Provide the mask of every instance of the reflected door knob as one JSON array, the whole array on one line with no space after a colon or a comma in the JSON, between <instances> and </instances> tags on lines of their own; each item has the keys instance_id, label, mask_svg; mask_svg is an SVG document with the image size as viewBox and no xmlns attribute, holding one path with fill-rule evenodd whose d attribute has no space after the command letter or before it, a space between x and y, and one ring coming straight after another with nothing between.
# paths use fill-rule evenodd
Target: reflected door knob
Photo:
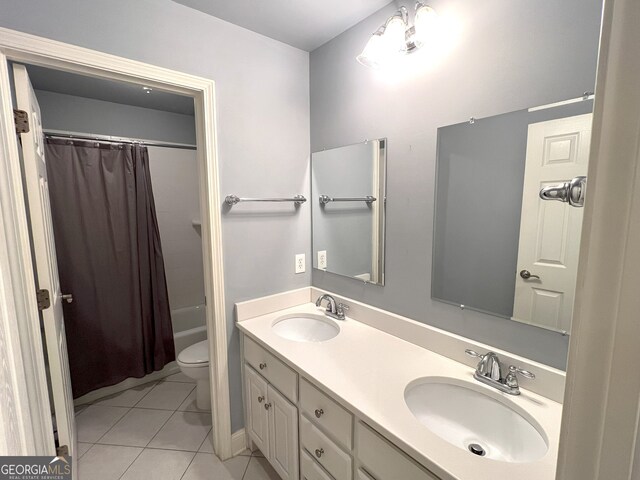
<instances>
[{"instance_id":1,"label":"reflected door knob","mask_svg":"<svg viewBox=\"0 0 640 480\"><path fill-rule=\"evenodd\" d=\"M520 275L524 280L533 279L531 278L540 280L540 276L531 274L527 269L520 271Z\"/></svg>"},{"instance_id":2,"label":"reflected door knob","mask_svg":"<svg viewBox=\"0 0 640 480\"><path fill-rule=\"evenodd\" d=\"M71 294L62 294L61 297L64 300L68 303L72 303L73 301L73 295Z\"/></svg>"}]
</instances>

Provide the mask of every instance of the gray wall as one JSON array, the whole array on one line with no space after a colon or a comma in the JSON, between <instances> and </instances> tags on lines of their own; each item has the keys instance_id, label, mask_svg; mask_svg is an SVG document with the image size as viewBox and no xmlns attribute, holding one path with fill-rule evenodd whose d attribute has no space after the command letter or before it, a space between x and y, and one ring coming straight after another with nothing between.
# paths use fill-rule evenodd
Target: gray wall
<instances>
[{"instance_id":1,"label":"gray wall","mask_svg":"<svg viewBox=\"0 0 640 480\"><path fill-rule=\"evenodd\" d=\"M354 61L369 37L395 10L392 5L378 12L330 42L311 53L311 149L316 151L328 146L354 143L367 138L388 137L386 275L384 288L314 270L313 284L412 318L561 368L565 367L568 338L545 330L458 308L429 299L433 230L434 190L437 127L466 121L471 117L480 118L574 97L594 89L601 6L600 0L582 0L521 2L450 0L435 0L430 3L449 24L446 29L451 39L408 57L405 65L388 72L373 71Z\"/></svg>"},{"instance_id":2,"label":"gray wall","mask_svg":"<svg viewBox=\"0 0 640 480\"><path fill-rule=\"evenodd\" d=\"M22 1L0 0L0 26L18 30L216 80L218 154L220 161L222 195L229 193L248 196L267 196L300 193L308 196L309 134L309 54L302 51L167 0L115 0L108 2L79 2L70 0ZM248 205L240 205L223 215L223 232L232 412L232 427L235 431L243 425L238 334L234 327L234 302L309 285L310 273L294 275L294 254L310 252L309 205L302 206L296 214L290 206L267 206L258 210Z\"/></svg>"},{"instance_id":3,"label":"gray wall","mask_svg":"<svg viewBox=\"0 0 640 480\"><path fill-rule=\"evenodd\" d=\"M372 207L364 202L338 202L321 205L318 200L319 195L327 195L331 197L360 197L377 194L373 192L373 172L374 154L373 149L377 147L377 142L367 142L313 153L311 168L312 191L311 200L312 207L313 265L317 268L317 251L327 250L327 271L353 277L372 272L372 234L373 224Z\"/></svg>"},{"instance_id":4,"label":"gray wall","mask_svg":"<svg viewBox=\"0 0 640 480\"><path fill-rule=\"evenodd\" d=\"M516 279L523 187L529 124L593 112L593 101L589 100L568 105L531 112L521 110L483 119L476 119L473 124L466 122L438 129L438 147L432 292L432 297L510 318L513 312Z\"/></svg>"},{"instance_id":5,"label":"gray wall","mask_svg":"<svg viewBox=\"0 0 640 480\"><path fill-rule=\"evenodd\" d=\"M191 144L195 144L195 124L193 116L133 106L40 90L35 90L41 110L44 129L49 129L117 136Z\"/></svg>"}]
</instances>

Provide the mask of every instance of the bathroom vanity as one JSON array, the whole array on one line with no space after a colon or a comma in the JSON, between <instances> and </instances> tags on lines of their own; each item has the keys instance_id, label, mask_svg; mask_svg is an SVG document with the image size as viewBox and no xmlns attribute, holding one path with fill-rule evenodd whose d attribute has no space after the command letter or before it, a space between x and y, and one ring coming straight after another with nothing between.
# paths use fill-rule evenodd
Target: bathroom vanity
<instances>
[{"instance_id":1,"label":"bathroom vanity","mask_svg":"<svg viewBox=\"0 0 640 480\"><path fill-rule=\"evenodd\" d=\"M488 347L357 302L340 299L352 307L344 320L330 319L314 304L318 291L312 287L235 305L242 342L246 434L253 447L259 448L283 479L330 480L492 480L512 478L537 480L554 479L561 416L562 372L497 351L505 365L515 362L538 375L536 380L523 379L521 395L509 395L473 379L475 361L464 354L466 348L486 352Z\"/></svg>"}]
</instances>

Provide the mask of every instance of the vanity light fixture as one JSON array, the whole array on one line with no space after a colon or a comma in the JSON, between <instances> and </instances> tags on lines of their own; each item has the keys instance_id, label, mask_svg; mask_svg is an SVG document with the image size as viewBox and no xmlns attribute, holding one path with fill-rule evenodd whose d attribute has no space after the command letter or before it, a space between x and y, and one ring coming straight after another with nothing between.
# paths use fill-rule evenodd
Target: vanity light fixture
<instances>
[{"instance_id":1,"label":"vanity light fixture","mask_svg":"<svg viewBox=\"0 0 640 480\"><path fill-rule=\"evenodd\" d=\"M357 58L358 62L369 67L378 68L402 55L415 52L427 43L434 30L437 17L435 10L421 1L415 3L415 12L413 25L410 25L408 8L403 6L392 16L372 35L361 54Z\"/></svg>"}]
</instances>

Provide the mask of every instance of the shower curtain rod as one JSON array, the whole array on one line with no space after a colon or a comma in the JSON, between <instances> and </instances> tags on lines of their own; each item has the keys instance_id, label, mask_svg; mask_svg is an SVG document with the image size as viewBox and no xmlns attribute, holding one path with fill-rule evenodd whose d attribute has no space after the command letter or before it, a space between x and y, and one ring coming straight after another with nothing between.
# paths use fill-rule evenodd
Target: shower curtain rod
<instances>
[{"instance_id":1,"label":"shower curtain rod","mask_svg":"<svg viewBox=\"0 0 640 480\"><path fill-rule=\"evenodd\" d=\"M196 150L198 146L194 145L171 142L162 142L150 140L104 135L93 134L56 130L45 130L44 132L45 136L53 138L70 139L86 140L110 143L126 143L133 144L138 143L145 146L151 146L172 148L192 150Z\"/></svg>"}]
</instances>

